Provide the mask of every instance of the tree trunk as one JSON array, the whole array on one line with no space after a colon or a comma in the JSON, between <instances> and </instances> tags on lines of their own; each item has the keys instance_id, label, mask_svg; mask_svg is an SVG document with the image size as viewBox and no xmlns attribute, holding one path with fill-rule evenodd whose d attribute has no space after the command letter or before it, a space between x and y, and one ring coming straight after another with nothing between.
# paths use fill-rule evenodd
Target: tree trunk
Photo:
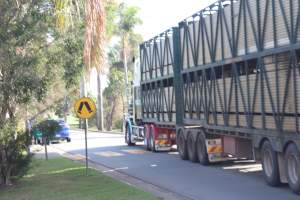
<instances>
[{"instance_id":1,"label":"tree trunk","mask_svg":"<svg viewBox=\"0 0 300 200\"><path fill-rule=\"evenodd\" d=\"M11 179L11 171L12 171L11 167L7 167L5 174L4 181L4 185L9 186L12 184Z\"/></svg>"},{"instance_id":2,"label":"tree trunk","mask_svg":"<svg viewBox=\"0 0 300 200\"><path fill-rule=\"evenodd\" d=\"M110 126L111 123L110 120L111 107L109 107L106 113L105 120L105 127L108 132L110 129L111 124Z\"/></svg>"},{"instance_id":3,"label":"tree trunk","mask_svg":"<svg viewBox=\"0 0 300 200\"><path fill-rule=\"evenodd\" d=\"M46 160L48 160L48 156L47 145L47 137L43 137L43 141L45 149L45 156Z\"/></svg>"},{"instance_id":4,"label":"tree trunk","mask_svg":"<svg viewBox=\"0 0 300 200\"><path fill-rule=\"evenodd\" d=\"M0 186L4 184L4 182L2 172L0 168Z\"/></svg>"},{"instance_id":5,"label":"tree trunk","mask_svg":"<svg viewBox=\"0 0 300 200\"><path fill-rule=\"evenodd\" d=\"M113 118L115 110L115 103L117 102L115 102L117 98L113 97L111 97L110 100L110 109L106 116L106 127L108 131L111 131L112 129L113 122Z\"/></svg>"},{"instance_id":6,"label":"tree trunk","mask_svg":"<svg viewBox=\"0 0 300 200\"><path fill-rule=\"evenodd\" d=\"M97 111L97 126L99 131L103 131L103 99L102 95L101 80L101 76L100 72L97 72L97 94L98 92L97 101L98 108Z\"/></svg>"},{"instance_id":7,"label":"tree trunk","mask_svg":"<svg viewBox=\"0 0 300 200\"><path fill-rule=\"evenodd\" d=\"M125 106L124 97L125 96L121 95L122 108L123 114L122 112L123 116L122 114L123 121L124 123L125 119ZM121 131L124 132L124 126L122 126Z\"/></svg>"},{"instance_id":8,"label":"tree trunk","mask_svg":"<svg viewBox=\"0 0 300 200\"><path fill-rule=\"evenodd\" d=\"M7 185L11 185L11 173L12 169L11 164L8 160L8 154L9 154L5 148L4 147L1 151L1 161L0 176L1 176L0 180L0 184L3 183L1 184Z\"/></svg>"},{"instance_id":9,"label":"tree trunk","mask_svg":"<svg viewBox=\"0 0 300 200\"><path fill-rule=\"evenodd\" d=\"M67 95L65 95L64 100L64 110L63 115L64 113L64 120L67 124L67 118L68 106L68 102Z\"/></svg>"},{"instance_id":10,"label":"tree trunk","mask_svg":"<svg viewBox=\"0 0 300 200\"><path fill-rule=\"evenodd\" d=\"M4 160L4 150L2 149L0 149L0 157L1 155L0 159L1 163L0 161L0 185L3 184L4 184L4 166L3 168Z\"/></svg>"},{"instance_id":11,"label":"tree trunk","mask_svg":"<svg viewBox=\"0 0 300 200\"><path fill-rule=\"evenodd\" d=\"M128 108L129 101L128 86L129 85L128 80L128 73L127 58L126 49L127 51L127 47L126 40L127 42L126 37L124 34L123 39L123 60L124 64L125 78L125 91L126 105Z\"/></svg>"},{"instance_id":12,"label":"tree trunk","mask_svg":"<svg viewBox=\"0 0 300 200\"><path fill-rule=\"evenodd\" d=\"M5 103L4 102L1 106L0 121L0 128L1 126L5 121L8 109L8 105Z\"/></svg>"},{"instance_id":13,"label":"tree trunk","mask_svg":"<svg viewBox=\"0 0 300 200\"><path fill-rule=\"evenodd\" d=\"M112 131L113 122L113 118L115 111L116 103L116 99L115 97L112 103L112 108L110 116L110 127L109 131Z\"/></svg>"},{"instance_id":14,"label":"tree trunk","mask_svg":"<svg viewBox=\"0 0 300 200\"><path fill-rule=\"evenodd\" d=\"M29 145L30 146L32 142L30 141L32 140L31 133L31 123L28 116L28 106L27 104L25 105L26 111L25 124L25 128L28 139L26 141L26 149L28 156L30 153L30 149Z\"/></svg>"}]
</instances>

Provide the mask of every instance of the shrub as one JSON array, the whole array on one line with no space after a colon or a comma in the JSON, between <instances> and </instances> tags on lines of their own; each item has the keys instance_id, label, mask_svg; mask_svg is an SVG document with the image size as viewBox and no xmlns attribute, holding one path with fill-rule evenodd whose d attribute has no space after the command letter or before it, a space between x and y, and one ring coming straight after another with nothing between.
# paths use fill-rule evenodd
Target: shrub
<instances>
[{"instance_id":1,"label":"shrub","mask_svg":"<svg viewBox=\"0 0 300 200\"><path fill-rule=\"evenodd\" d=\"M57 133L60 129L61 128L58 122L54 120L45 120L41 122L37 125L37 128L41 131L42 135L43 138L46 139L47 142L55 137L56 131Z\"/></svg>"},{"instance_id":2,"label":"shrub","mask_svg":"<svg viewBox=\"0 0 300 200\"><path fill-rule=\"evenodd\" d=\"M116 121L113 128L118 130L122 130L123 128L123 119L120 119Z\"/></svg>"},{"instance_id":3,"label":"shrub","mask_svg":"<svg viewBox=\"0 0 300 200\"><path fill-rule=\"evenodd\" d=\"M29 163L31 155L27 153L28 146L29 136L26 132L22 131L16 131L17 127L16 123L12 122L5 122L0 129L0 184L11 185L11 177L16 176L21 176L25 173Z\"/></svg>"},{"instance_id":4,"label":"shrub","mask_svg":"<svg viewBox=\"0 0 300 200\"><path fill-rule=\"evenodd\" d=\"M42 139L45 147L45 156L46 160L48 160L48 156L47 145L51 139L52 140L55 136L56 132L58 132L61 128L61 127L57 121L53 120L47 120L40 122L37 126L42 135Z\"/></svg>"}]
</instances>

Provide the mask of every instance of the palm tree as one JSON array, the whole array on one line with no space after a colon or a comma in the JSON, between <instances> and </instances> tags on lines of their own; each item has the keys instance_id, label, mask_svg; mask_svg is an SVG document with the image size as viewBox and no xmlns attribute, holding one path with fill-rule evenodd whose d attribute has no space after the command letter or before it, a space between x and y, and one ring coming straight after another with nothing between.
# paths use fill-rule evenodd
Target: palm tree
<instances>
[{"instance_id":1,"label":"palm tree","mask_svg":"<svg viewBox=\"0 0 300 200\"><path fill-rule=\"evenodd\" d=\"M128 85L129 87L128 76L128 58L127 58L129 46L129 42L130 36L132 36L135 26L140 24L142 23L141 19L137 16L139 9L136 7L130 6L132 7L127 7L125 3L121 3L123 4L120 4L120 24L119 24L121 32L122 46L122 54L125 73L125 85L126 89L125 93L126 97L126 102L127 106L129 102Z\"/></svg>"},{"instance_id":2,"label":"palm tree","mask_svg":"<svg viewBox=\"0 0 300 200\"><path fill-rule=\"evenodd\" d=\"M101 130L103 129L103 120L101 82L100 76L103 71L104 67L104 54L105 32L105 16L104 1L100 0L54 0L55 10L58 28L62 31L72 24L74 14L75 12L77 17L81 18L81 9L84 5L85 26L86 26L85 36L84 53L84 67L86 76L88 76L92 68L96 68L97 72L97 88L98 94L97 98L98 106L98 129ZM82 79L83 85L83 95L86 96L85 85L85 77L84 75Z\"/></svg>"},{"instance_id":3,"label":"palm tree","mask_svg":"<svg viewBox=\"0 0 300 200\"><path fill-rule=\"evenodd\" d=\"M60 31L65 31L70 25L71 27L75 16L80 19L82 16L81 10L84 5L84 17L86 29L85 34L84 58L85 68L86 72L90 72L94 66L99 72L103 71L104 52L105 32L105 17L104 0L54 0L55 6L55 13L57 22L57 26Z\"/></svg>"}]
</instances>

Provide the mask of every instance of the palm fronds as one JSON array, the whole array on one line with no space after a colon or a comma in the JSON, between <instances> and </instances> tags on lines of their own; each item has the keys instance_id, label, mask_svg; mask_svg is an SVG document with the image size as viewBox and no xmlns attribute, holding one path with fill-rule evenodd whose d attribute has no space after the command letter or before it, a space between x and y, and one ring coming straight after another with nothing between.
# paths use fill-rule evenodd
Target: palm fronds
<instances>
[{"instance_id":1,"label":"palm fronds","mask_svg":"<svg viewBox=\"0 0 300 200\"><path fill-rule=\"evenodd\" d=\"M100 0L86 0L85 5L85 17L86 27L85 40L84 55L85 69L88 71L95 67L99 73L103 70L104 51L105 33L105 16L104 1Z\"/></svg>"},{"instance_id":2,"label":"palm fronds","mask_svg":"<svg viewBox=\"0 0 300 200\"><path fill-rule=\"evenodd\" d=\"M74 20L79 19L81 19L81 15L82 15L81 11L80 11L84 4L84 0L53 0L54 2L54 8L56 19L56 24L58 28L60 31L64 31L70 27L71 26L73 26Z\"/></svg>"}]
</instances>

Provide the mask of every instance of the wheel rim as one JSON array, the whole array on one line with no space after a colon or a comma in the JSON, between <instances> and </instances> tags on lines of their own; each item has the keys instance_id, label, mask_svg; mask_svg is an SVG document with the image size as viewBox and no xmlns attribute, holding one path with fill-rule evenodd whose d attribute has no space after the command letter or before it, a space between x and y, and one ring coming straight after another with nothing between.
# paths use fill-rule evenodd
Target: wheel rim
<instances>
[{"instance_id":1,"label":"wheel rim","mask_svg":"<svg viewBox=\"0 0 300 200\"><path fill-rule=\"evenodd\" d=\"M263 158L264 171L267 176L270 177L272 176L273 168L272 156L270 151L269 150L265 150L263 156L264 160Z\"/></svg>"},{"instance_id":2,"label":"wheel rim","mask_svg":"<svg viewBox=\"0 0 300 200\"><path fill-rule=\"evenodd\" d=\"M297 162L295 155L291 154L293 155L289 155L287 160L288 170L288 174L290 179L293 184L297 184L297 183L299 180L299 174L297 172L297 167L298 169Z\"/></svg>"}]
</instances>

